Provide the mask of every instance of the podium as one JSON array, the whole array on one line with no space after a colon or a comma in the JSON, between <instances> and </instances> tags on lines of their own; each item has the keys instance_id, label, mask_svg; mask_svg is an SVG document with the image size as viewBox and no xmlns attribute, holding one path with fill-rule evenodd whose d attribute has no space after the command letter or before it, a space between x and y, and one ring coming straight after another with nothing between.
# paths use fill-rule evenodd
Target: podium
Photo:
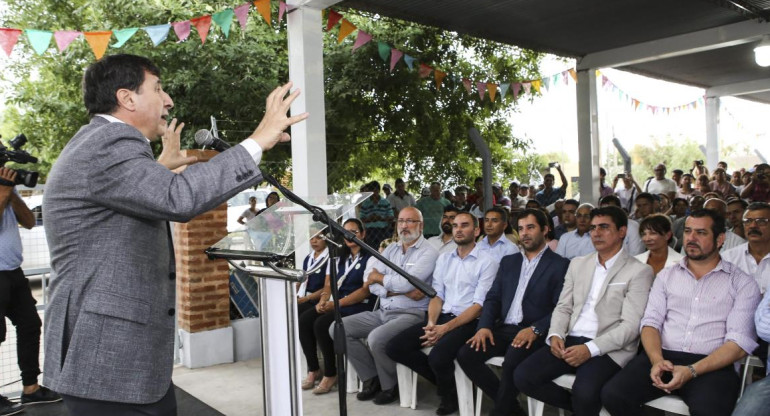
<instances>
[{"instance_id":1,"label":"podium","mask_svg":"<svg viewBox=\"0 0 770 416\"><path fill-rule=\"evenodd\" d=\"M287 200L282 200L248 221L243 229L232 232L206 251L209 257L226 259L232 266L247 273L257 281L263 357L263 397L265 416L302 416L300 350L297 322L296 284L306 281L305 271L286 267L287 260L296 252L302 253L310 252L309 240L325 229L327 225L313 220L313 215L302 206ZM355 215L355 207L370 197L371 193L337 194L322 197L306 197L309 203L322 209L331 218L337 220Z\"/></svg>"}]
</instances>

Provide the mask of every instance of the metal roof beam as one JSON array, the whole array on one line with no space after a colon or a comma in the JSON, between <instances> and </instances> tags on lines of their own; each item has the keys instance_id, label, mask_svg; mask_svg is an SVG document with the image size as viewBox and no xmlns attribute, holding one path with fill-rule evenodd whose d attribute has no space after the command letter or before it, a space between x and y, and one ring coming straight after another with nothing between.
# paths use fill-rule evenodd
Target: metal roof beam
<instances>
[{"instance_id":1,"label":"metal roof beam","mask_svg":"<svg viewBox=\"0 0 770 416\"><path fill-rule=\"evenodd\" d=\"M341 0L288 0L286 5L293 7L306 7L315 9L322 10L341 2Z\"/></svg>"},{"instance_id":2,"label":"metal roof beam","mask_svg":"<svg viewBox=\"0 0 770 416\"><path fill-rule=\"evenodd\" d=\"M770 34L770 24L753 20L742 22L665 38L626 46L588 54L578 61L577 69L620 67L711 50L733 46L760 40L763 35Z\"/></svg>"},{"instance_id":3,"label":"metal roof beam","mask_svg":"<svg viewBox=\"0 0 770 416\"><path fill-rule=\"evenodd\" d=\"M765 79L760 79L723 85L715 86L706 89L705 96L710 97L733 96L737 96L767 91L770 91L770 78L763 78Z\"/></svg>"}]
</instances>

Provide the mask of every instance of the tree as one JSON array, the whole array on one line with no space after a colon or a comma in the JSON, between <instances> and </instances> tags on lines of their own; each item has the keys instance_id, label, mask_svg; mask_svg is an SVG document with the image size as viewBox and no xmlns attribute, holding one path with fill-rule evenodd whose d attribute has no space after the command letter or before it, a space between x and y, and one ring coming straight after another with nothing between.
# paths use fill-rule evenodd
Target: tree
<instances>
[{"instance_id":1,"label":"tree","mask_svg":"<svg viewBox=\"0 0 770 416\"><path fill-rule=\"evenodd\" d=\"M325 38L324 53L329 192L350 189L365 179L404 176L422 184L436 179L447 185L470 182L482 169L468 136L468 128L476 126L491 148L496 179L509 178L530 168L513 162L514 155L525 154L529 143L512 137L506 116L512 107L510 94L503 102L481 101L477 93L467 93L458 78L495 82L539 78L537 53L436 29L341 9L347 18L376 39L351 54L352 37L337 45L335 28ZM246 31L234 21L228 40L214 24L203 46L194 30L187 42L176 43L172 32L170 39L153 49L147 35L141 30L124 46L107 53L137 53L148 57L162 67L164 87L176 103L171 115L186 123L183 145L192 147L192 135L197 129L209 127L209 116L214 115L224 139L234 144L253 131L264 109L264 98L271 89L288 79L285 22L277 22L275 9L272 29L252 9ZM5 76L18 80L10 94L13 106L5 113L4 128L25 132L42 162L39 168L45 174L69 138L87 121L79 86L83 70L94 58L86 43L77 40L62 55L51 50L42 56L33 55L30 48L19 44L14 54L24 54ZM181 0L158 1L94 0L55 1L7 0L5 27L90 30L117 29L183 20L223 10L231 4ZM377 39L451 74L438 89L432 76L422 80L401 61L392 73L378 54ZM266 154L265 166L278 177L290 174L290 147L286 145Z\"/></svg>"}]
</instances>

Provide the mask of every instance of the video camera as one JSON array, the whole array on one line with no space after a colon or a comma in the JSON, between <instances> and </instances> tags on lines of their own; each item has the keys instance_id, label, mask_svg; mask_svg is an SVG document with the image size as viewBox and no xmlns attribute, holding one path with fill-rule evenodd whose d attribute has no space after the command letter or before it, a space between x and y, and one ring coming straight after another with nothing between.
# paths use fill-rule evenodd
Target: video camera
<instances>
[{"instance_id":1,"label":"video camera","mask_svg":"<svg viewBox=\"0 0 770 416\"><path fill-rule=\"evenodd\" d=\"M23 134L19 134L9 142L11 149L0 143L0 166L4 166L8 161L22 164L33 163L37 163L38 159L32 156L27 152L21 149L27 142L27 137ZM22 169L14 169L17 173L14 185L21 184L31 188L36 186L39 174L38 172L24 170Z\"/></svg>"}]
</instances>

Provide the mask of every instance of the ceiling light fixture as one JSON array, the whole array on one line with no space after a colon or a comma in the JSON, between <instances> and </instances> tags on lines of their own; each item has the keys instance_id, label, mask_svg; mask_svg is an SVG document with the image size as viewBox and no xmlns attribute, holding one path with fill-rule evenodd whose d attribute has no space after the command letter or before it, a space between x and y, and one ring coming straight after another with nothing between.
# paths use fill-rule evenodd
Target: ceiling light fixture
<instances>
[{"instance_id":1,"label":"ceiling light fixture","mask_svg":"<svg viewBox=\"0 0 770 416\"><path fill-rule=\"evenodd\" d=\"M761 41L754 49L755 61L759 66L766 67L770 66L770 35L764 35Z\"/></svg>"}]
</instances>

